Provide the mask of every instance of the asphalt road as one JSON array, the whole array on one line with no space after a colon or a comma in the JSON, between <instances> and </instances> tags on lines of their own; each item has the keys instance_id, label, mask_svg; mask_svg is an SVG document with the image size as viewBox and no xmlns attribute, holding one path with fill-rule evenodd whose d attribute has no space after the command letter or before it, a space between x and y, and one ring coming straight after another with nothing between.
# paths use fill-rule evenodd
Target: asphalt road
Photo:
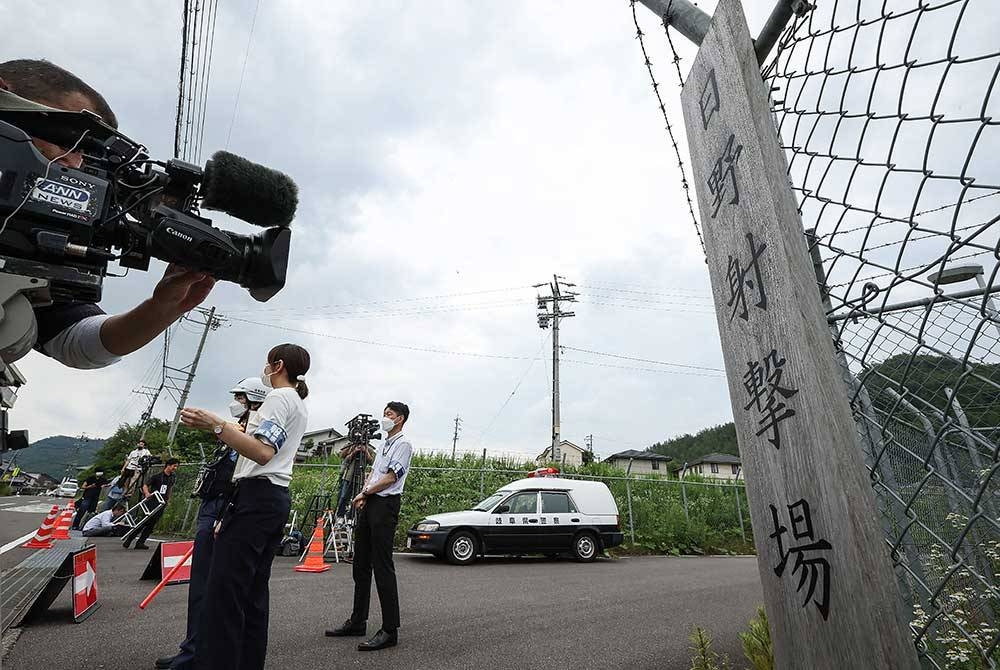
<instances>
[{"instance_id":1,"label":"asphalt road","mask_svg":"<svg viewBox=\"0 0 1000 670\"><path fill-rule=\"evenodd\" d=\"M353 585L349 565L341 564L322 574L294 573L294 558L276 558L271 581L271 616L268 668L364 668L420 670L534 668L690 668L688 635L695 624L708 629L716 640L716 649L743 666L738 636L762 597L755 558L738 557L698 558L645 557L601 560L591 564L539 559L492 559L466 567L455 567L421 555L396 555L403 623L398 648L363 655L355 650L356 639L325 639L323 629L341 622L349 613ZM118 540L98 538L98 584L102 606L84 623L73 625L68 587L40 620L25 628L13 649L2 661L8 670L150 668L156 656L174 652L185 627L186 586L169 586L145 612L136 607L154 584L137 580L150 554L122 548ZM44 515L0 509L0 545L25 533ZM14 549L0 556L4 569L25 557L27 550ZM379 625L377 597L373 594L371 632Z\"/></svg>"}]
</instances>

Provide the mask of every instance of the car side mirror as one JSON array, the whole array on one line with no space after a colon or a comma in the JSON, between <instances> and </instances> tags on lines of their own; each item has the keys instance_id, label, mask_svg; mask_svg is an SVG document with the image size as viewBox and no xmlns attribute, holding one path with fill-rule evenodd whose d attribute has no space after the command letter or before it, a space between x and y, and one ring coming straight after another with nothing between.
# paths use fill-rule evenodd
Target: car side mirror
<instances>
[{"instance_id":1,"label":"car side mirror","mask_svg":"<svg viewBox=\"0 0 1000 670\"><path fill-rule=\"evenodd\" d=\"M501 505L495 509L493 513L496 514L501 514L508 513L510 509L509 505Z\"/></svg>"}]
</instances>

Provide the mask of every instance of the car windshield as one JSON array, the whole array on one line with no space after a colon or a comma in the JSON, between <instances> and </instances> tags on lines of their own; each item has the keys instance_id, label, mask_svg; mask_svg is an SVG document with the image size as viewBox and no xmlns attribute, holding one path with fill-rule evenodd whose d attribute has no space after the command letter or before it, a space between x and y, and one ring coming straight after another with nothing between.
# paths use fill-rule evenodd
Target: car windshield
<instances>
[{"instance_id":1,"label":"car windshield","mask_svg":"<svg viewBox=\"0 0 1000 670\"><path fill-rule=\"evenodd\" d=\"M507 495L507 493L497 492L473 507L472 510L477 511L488 511Z\"/></svg>"}]
</instances>

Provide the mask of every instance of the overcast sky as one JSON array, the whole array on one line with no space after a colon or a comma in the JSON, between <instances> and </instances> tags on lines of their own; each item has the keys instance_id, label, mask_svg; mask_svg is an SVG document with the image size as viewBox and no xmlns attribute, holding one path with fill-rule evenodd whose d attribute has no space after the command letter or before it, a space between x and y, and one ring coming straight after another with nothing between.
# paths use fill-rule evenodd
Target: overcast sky
<instances>
[{"instance_id":1,"label":"overcast sky","mask_svg":"<svg viewBox=\"0 0 1000 670\"><path fill-rule=\"evenodd\" d=\"M234 285L219 285L206 303L228 320L209 337L189 404L224 411L234 381L260 372L269 346L286 340L302 344L312 353L310 428L340 427L357 412L380 412L387 400L405 400L413 410L408 431L417 448L450 450L454 416L463 420L459 449L537 454L549 443L551 343L537 325L533 285L559 273L578 285L577 317L563 321L561 344L605 354L709 368L696 370L567 350L562 368L562 435L580 445L592 434L596 452L605 455L731 420L722 361L706 268L680 189L679 176L641 57L627 1L574 2L261 2L249 54L246 49L254 1L220 2L202 160L230 139L228 149L291 175L301 188L288 283L278 296L262 306ZM126 133L146 144L155 158L171 155L181 31L179 3L75 3L54 12L38 3L3 2L5 13L26 28L5 35L0 58L46 58L80 75L107 97ZM71 371L33 352L20 364L29 381L12 416L12 428L29 428L33 440L59 433L107 437L121 421L136 421L146 400L132 390L158 381L159 341L111 368L98 371ZM656 17L638 7L667 107L684 143L677 84ZM105 281L104 309L125 310L149 294L163 267L156 262L150 272ZM175 367L189 362L198 338L190 322L177 331L170 360ZM746 2L752 33L760 27L773 2ZM218 224L246 233L251 227L220 215ZM155 414L168 418L174 413L168 396L157 405ZM238 107L233 110L245 54L248 65ZM676 39L687 68L694 51Z\"/></svg>"}]
</instances>

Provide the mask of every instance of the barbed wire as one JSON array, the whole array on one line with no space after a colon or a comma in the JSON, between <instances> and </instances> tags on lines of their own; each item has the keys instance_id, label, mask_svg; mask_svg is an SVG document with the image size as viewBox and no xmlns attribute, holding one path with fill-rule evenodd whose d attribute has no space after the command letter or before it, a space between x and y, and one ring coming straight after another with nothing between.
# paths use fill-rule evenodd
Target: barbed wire
<instances>
[{"instance_id":1,"label":"barbed wire","mask_svg":"<svg viewBox=\"0 0 1000 670\"><path fill-rule=\"evenodd\" d=\"M681 178L681 184L691 219L700 245L707 260L707 254L698 219L695 213L683 159L663 100L660 93L653 69L653 65L646 48L643 32L639 24L636 8L636 0L630 0L633 21L645 64L658 103L658 107L662 114L669 139L677 159L677 163ZM674 49L674 61L681 85L683 85L679 65L680 58ZM667 19L665 15L662 19L666 30ZM673 50L672 40L670 45Z\"/></svg>"}]
</instances>

